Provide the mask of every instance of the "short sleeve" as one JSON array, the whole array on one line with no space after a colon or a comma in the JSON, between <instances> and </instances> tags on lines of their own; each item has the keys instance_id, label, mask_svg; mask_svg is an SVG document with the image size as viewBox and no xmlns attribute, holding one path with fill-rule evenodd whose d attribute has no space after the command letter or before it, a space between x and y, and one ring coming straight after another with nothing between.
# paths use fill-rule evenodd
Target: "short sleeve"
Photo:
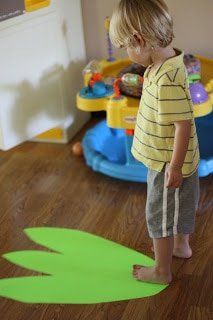
<instances>
[{"instance_id":1,"label":"short sleeve","mask_svg":"<svg viewBox=\"0 0 213 320\"><path fill-rule=\"evenodd\" d=\"M180 83L175 83L165 84L161 83L158 87L158 123L173 123L177 121L188 120L193 119L193 104L190 95L189 89Z\"/></svg>"}]
</instances>

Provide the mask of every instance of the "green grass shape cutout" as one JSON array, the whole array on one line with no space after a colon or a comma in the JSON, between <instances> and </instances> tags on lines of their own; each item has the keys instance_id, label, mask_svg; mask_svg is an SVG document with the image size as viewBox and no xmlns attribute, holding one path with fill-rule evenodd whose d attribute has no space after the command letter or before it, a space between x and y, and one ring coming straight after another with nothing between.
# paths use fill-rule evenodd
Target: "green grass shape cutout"
<instances>
[{"instance_id":1,"label":"green grass shape cutout","mask_svg":"<svg viewBox=\"0 0 213 320\"><path fill-rule=\"evenodd\" d=\"M154 266L154 260L136 251L106 239L79 230L52 228L32 228L24 230L28 237L36 243L50 249L55 252L35 251L22 251L5 254L3 257L9 261L24 268L44 273L45 275L39 276L23 277L4 279L0 279L0 296L26 303L70 304L91 304L126 300L147 297L157 294L166 288L166 285L151 284L143 282L137 281L132 277L132 268L133 264L140 264L146 266Z\"/></svg>"}]
</instances>

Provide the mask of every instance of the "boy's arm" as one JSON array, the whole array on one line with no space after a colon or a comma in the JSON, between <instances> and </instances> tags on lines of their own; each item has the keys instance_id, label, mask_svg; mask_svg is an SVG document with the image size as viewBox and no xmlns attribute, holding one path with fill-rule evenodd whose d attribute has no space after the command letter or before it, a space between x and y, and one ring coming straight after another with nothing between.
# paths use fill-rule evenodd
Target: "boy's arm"
<instances>
[{"instance_id":1,"label":"boy's arm","mask_svg":"<svg viewBox=\"0 0 213 320\"><path fill-rule=\"evenodd\" d=\"M183 179L182 172L182 168L186 155L188 149L189 141L191 133L191 120L185 120L183 121L178 121L174 123L175 125L175 131L174 148L172 158L169 166L166 171L167 187L172 187L179 188L181 184Z\"/></svg>"},{"instance_id":2,"label":"boy's arm","mask_svg":"<svg viewBox=\"0 0 213 320\"><path fill-rule=\"evenodd\" d=\"M170 165L181 169L183 165L186 155L188 149L189 141L191 133L191 120L187 120L185 121L181 121L175 122L175 134L174 145L174 149Z\"/></svg>"}]
</instances>

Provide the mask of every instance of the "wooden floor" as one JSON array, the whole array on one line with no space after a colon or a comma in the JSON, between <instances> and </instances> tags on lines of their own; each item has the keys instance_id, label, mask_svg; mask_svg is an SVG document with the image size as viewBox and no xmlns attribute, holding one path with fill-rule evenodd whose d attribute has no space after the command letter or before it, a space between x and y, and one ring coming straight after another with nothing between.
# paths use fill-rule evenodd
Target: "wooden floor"
<instances>
[{"instance_id":1,"label":"wooden floor","mask_svg":"<svg viewBox=\"0 0 213 320\"><path fill-rule=\"evenodd\" d=\"M0 254L15 250L30 249L35 249L36 245L29 241L23 233L23 229L27 227L44 226L52 226L81 229L99 235L152 256L150 248L151 244L147 234L144 215L146 195L146 184L118 181L94 172L86 166L83 158L76 158L72 154L70 145L43 144L28 142L8 152L0 152ZM187 261L174 259L173 265L174 281L170 287L158 295L150 298L113 303L94 305L27 305L0 298L0 320L7 320L101 320L204 320L213 319L212 306L213 281L212 277L213 257L213 177L208 177L201 180L201 197L195 233L192 238L193 258ZM0 262L1 278L13 276L28 275L30 272L11 265L1 258ZM83 135L86 127L73 140L78 141Z\"/></svg>"}]
</instances>

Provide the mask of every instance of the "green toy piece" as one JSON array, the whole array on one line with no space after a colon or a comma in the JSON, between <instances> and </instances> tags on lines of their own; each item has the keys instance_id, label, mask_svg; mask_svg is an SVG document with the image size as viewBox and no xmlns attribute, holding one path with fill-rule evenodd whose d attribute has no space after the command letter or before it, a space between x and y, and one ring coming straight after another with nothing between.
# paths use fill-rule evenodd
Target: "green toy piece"
<instances>
[{"instance_id":1,"label":"green toy piece","mask_svg":"<svg viewBox=\"0 0 213 320\"><path fill-rule=\"evenodd\" d=\"M201 75L197 74L190 74L189 76L188 74L189 84L193 84L193 83L201 80Z\"/></svg>"},{"instance_id":2,"label":"green toy piece","mask_svg":"<svg viewBox=\"0 0 213 320\"><path fill-rule=\"evenodd\" d=\"M126 300L147 297L157 294L166 288L166 285L151 284L135 280L132 275L132 268L133 264L140 264L146 266L153 266L154 262L152 259L136 251L106 239L82 231L76 230L53 228L34 228L24 230L29 238L36 243L54 251L55 252L35 251L22 251L5 254L3 257L16 265L45 274L36 276L13 278L0 280L0 296L26 303L70 304L90 304Z\"/></svg>"}]
</instances>

